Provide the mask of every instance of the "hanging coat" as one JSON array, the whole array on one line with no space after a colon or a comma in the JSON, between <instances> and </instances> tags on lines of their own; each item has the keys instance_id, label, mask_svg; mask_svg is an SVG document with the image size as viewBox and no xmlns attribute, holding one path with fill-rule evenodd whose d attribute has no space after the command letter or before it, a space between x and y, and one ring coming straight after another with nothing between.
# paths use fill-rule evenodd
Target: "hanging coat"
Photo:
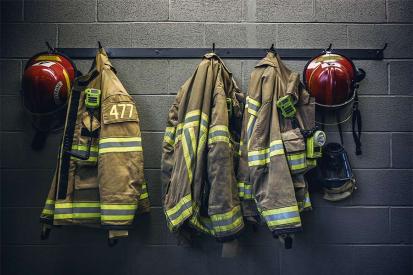
<instances>
[{"instance_id":1,"label":"hanging coat","mask_svg":"<svg viewBox=\"0 0 413 275\"><path fill-rule=\"evenodd\" d=\"M58 154L56 171L46 203L41 215L41 221L46 224L59 225L71 225L75 224L100 227L110 229L110 236L122 237L127 235L127 229L132 225L136 211L143 212L149 212L149 202L146 184L144 180L141 135L137 110L134 101L118 79L105 51L100 48L91 71L87 75L77 78L74 83L69 100L63 140ZM101 89L100 106L94 113L92 117L86 109L85 102L85 92L87 88ZM90 156L85 161L72 155L68 151L83 155L88 151L88 140L93 137L90 149Z\"/></svg>"},{"instance_id":2,"label":"hanging coat","mask_svg":"<svg viewBox=\"0 0 413 275\"><path fill-rule=\"evenodd\" d=\"M312 129L314 125L314 102L300 82L299 75L289 70L281 61L278 56L271 52L255 66L250 80L241 136L240 159L238 171L238 181L239 191L241 195L244 215L248 217L260 216L274 235L294 233L301 230L300 211L311 208L311 205L304 174L310 167L310 161L307 162L305 140L300 129ZM278 99L289 94L294 101L297 112L295 122L290 119L284 119L277 108L276 103Z\"/></svg>"},{"instance_id":3,"label":"hanging coat","mask_svg":"<svg viewBox=\"0 0 413 275\"><path fill-rule=\"evenodd\" d=\"M238 148L242 114L240 101L243 97L229 71L219 57L211 53L205 55L192 77L186 81L180 89L172 106L169 111L168 120L164 138L162 159L163 205L168 225L171 231L179 231L184 225L188 225L198 230L213 236L220 240L228 240L237 235L243 227L243 222L235 172Z\"/></svg>"}]
</instances>

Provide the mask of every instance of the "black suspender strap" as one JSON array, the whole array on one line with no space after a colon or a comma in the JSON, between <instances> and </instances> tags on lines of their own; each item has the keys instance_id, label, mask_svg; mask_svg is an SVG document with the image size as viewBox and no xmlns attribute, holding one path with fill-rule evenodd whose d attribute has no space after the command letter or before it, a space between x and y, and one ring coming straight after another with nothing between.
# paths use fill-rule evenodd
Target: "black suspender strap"
<instances>
[{"instance_id":1,"label":"black suspender strap","mask_svg":"<svg viewBox=\"0 0 413 275\"><path fill-rule=\"evenodd\" d=\"M361 139L362 125L361 114L358 108L358 97L356 93L353 106L352 125L352 131L353 137L356 147L356 155L360 155L362 154L361 147ZM357 128L357 133L356 130L356 126Z\"/></svg>"}]
</instances>

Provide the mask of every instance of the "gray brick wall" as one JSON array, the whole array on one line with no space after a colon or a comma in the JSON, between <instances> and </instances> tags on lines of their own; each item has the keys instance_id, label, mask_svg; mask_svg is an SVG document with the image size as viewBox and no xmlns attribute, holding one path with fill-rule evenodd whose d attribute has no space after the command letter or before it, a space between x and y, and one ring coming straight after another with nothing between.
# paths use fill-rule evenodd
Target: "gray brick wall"
<instances>
[{"instance_id":1,"label":"gray brick wall","mask_svg":"<svg viewBox=\"0 0 413 275\"><path fill-rule=\"evenodd\" d=\"M1 16L0 85L0 126L1 272L7 274L186 274L413 274L413 122L413 5L411 0L232 0L228 1L172 0L0 0ZM167 111L180 85L190 76L199 60L113 60L121 80L136 100L142 123L145 169L152 206L151 215L138 219L129 239L112 248L107 248L104 231L78 227L55 229L48 241L40 241L38 217L52 177L60 134L51 135L44 150L38 153L29 148L33 132L19 100L20 78L26 60L34 53L45 50L44 40L58 47L95 47L98 39L107 47L210 47L214 41L217 47L268 47L273 43L280 48L326 47L329 43L342 48L361 48L382 47L385 42L389 42L384 61L356 61L368 73L360 88L361 109L363 116L363 156L355 156L349 124L345 126L345 141L357 179L359 188L351 199L334 204L323 201L319 193L312 194L314 211L303 216L304 232L296 236L293 250L285 251L264 227L255 232L249 227L241 237L240 257L232 259L220 258L220 244L208 238L198 238L191 248L177 247L175 238L168 232L161 208L160 171L161 143ZM243 91L247 89L249 76L257 60L225 60ZM301 74L305 61L287 61L287 65ZM78 67L85 72L92 60L76 60ZM329 130L329 140L338 140L336 128Z\"/></svg>"}]
</instances>

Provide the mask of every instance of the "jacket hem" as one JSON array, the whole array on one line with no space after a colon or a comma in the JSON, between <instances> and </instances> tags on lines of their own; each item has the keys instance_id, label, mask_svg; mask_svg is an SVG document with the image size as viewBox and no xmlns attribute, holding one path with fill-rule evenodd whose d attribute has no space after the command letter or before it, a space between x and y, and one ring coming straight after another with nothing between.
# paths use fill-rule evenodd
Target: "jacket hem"
<instances>
[{"instance_id":1,"label":"jacket hem","mask_svg":"<svg viewBox=\"0 0 413 275\"><path fill-rule=\"evenodd\" d=\"M290 234L302 232L303 231L301 227L298 227L294 228L285 228L272 230L272 234L274 238L278 238L278 236L286 234Z\"/></svg>"}]
</instances>

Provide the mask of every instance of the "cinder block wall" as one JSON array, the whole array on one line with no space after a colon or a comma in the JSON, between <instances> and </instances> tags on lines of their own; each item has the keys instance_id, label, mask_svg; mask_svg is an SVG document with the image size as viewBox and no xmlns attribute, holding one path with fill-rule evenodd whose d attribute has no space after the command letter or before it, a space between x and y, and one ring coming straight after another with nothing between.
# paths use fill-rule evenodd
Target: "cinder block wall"
<instances>
[{"instance_id":1,"label":"cinder block wall","mask_svg":"<svg viewBox=\"0 0 413 275\"><path fill-rule=\"evenodd\" d=\"M1 145L1 269L4 274L268 274L412 274L413 208L413 124L412 120L413 90L413 1L405 0L122 0L1 0L1 79L0 92L1 120L0 129ZM351 199L335 204L323 202L319 194L312 194L314 211L304 215L304 232L296 236L293 250L285 251L264 227L254 233L249 227L241 238L241 255L233 259L220 258L221 246L212 239L204 238L197 240L192 248L178 247L174 238L167 230L161 208L159 172L161 152L161 143L167 111L180 85L190 76L199 60L113 60L119 77L136 100L142 124L146 174L152 205L150 217L140 217L129 239L112 248L107 247L105 233L99 230L75 227L54 229L49 240L41 242L38 218L51 180L61 132L51 135L44 150L36 153L29 148L33 132L22 108L19 95L21 74L26 60L34 53L45 50L44 40L57 47L95 47L98 39L106 47L210 47L214 41L217 47L268 47L273 43L279 48L326 48L330 42L337 48L379 48L389 42L384 61L357 61L356 64L367 71L367 78L361 84L360 97L364 131L362 138L364 155L355 157L349 124L346 128L345 141L357 178L359 188ZM247 89L249 75L257 60L225 60L243 91ZM301 72L306 61L285 62L295 70ZM78 67L85 73L92 60L76 60ZM337 133L332 133L328 138L337 140Z\"/></svg>"}]
</instances>

